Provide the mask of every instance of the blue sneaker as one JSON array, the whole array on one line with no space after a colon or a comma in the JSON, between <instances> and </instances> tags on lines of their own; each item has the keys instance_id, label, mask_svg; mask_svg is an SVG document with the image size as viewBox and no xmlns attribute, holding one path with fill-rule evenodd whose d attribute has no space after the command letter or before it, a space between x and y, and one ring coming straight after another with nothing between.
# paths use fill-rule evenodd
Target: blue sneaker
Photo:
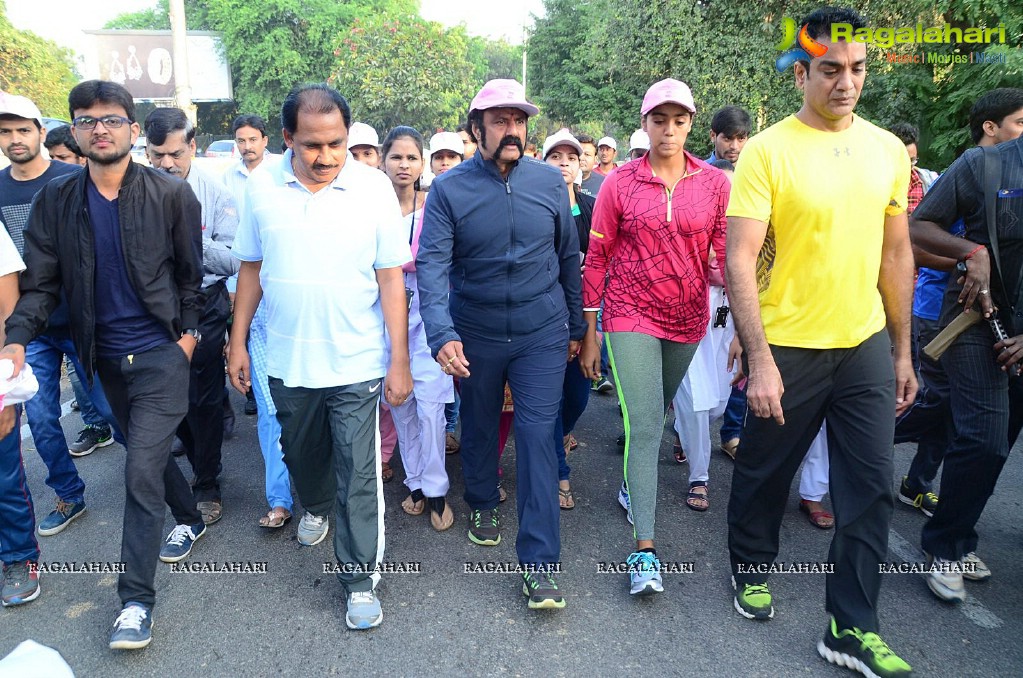
<instances>
[{"instance_id":1,"label":"blue sneaker","mask_svg":"<svg viewBox=\"0 0 1023 678\"><path fill-rule=\"evenodd\" d=\"M627 512L627 516L629 524L634 524L633 515L631 509L631 505L629 493L624 481L623 482L618 495L618 502Z\"/></svg>"},{"instance_id":2,"label":"blue sneaker","mask_svg":"<svg viewBox=\"0 0 1023 678\"><path fill-rule=\"evenodd\" d=\"M346 626L350 629L364 630L378 626L382 623L382 612L379 600L371 590L364 592L352 592L347 596Z\"/></svg>"},{"instance_id":3,"label":"blue sneaker","mask_svg":"<svg viewBox=\"0 0 1023 678\"><path fill-rule=\"evenodd\" d=\"M145 647L152 641L152 621L150 609L142 604L135 602L128 602L115 620L109 643L110 649L121 650L140 649Z\"/></svg>"},{"instance_id":4,"label":"blue sneaker","mask_svg":"<svg viewBox=\"0 0 1023 678\"><path fill-rule=\"evenodd\" d=\"M58 498L56 504L56 509L38 524L37 529L38 536L49 536L57 534L64 530L70 523L82 515L87 510L84 501L71 503L62 500Z\"/></svg>"},{"instance_id":5,"label":"blue sneaker","mask_svg":"<svg viewBox=\"0 0 1023 678\"><path fill-rule=\"evenodd\" d=\"M643 596L655 593L663 592L662 578L659 571L661 566L659 561L655 555L648 552L634 552L628 558L626 563L629 567L629 574L631 586L630 594Z\"/></svg>"},{"instance_id":6,"label":"blue sneaker","mask_svg":"<svg viewBox=\"0 0 1023 678\"><path fill-rule=\"evenodd\" d=\"M194 542L204 535L207 529L203 521L193 526L183 525L176 525L168 536L165 543L161 549L159 556L160 560L167 563L177 562L187 557L191 552Z\"/></svg>"}]
</instances>

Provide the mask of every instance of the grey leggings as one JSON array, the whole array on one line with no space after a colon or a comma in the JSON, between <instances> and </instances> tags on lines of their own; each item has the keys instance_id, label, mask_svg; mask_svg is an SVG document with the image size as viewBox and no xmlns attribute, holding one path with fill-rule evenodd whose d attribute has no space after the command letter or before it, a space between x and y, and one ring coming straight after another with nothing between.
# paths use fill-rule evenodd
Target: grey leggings
<instances>
[{"instance_id":1,"label":"grey leggings","mask_svg":"<svg viewBox=\"0 0 1023 678\"><path fill-rule=\"evenodd\" d=\"M666 410L685 374L697 348L697 343L688 344L659 339L646 334L631 332L610 332L606 334L610 360L624 417L626 437L624 470L634 521L635 539L653 541L657 487L657 466Z\"/></svg>"}]
</instances>

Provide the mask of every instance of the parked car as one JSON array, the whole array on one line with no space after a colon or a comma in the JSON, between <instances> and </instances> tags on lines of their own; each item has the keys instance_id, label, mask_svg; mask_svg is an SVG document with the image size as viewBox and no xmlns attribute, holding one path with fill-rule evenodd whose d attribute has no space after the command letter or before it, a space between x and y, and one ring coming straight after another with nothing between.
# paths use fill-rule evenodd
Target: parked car
<instances>
[{"instance_id":1,"label":"parked car","mask_svg":"<svg viewBox=\"0 0 1023 678\"><path fill-rule=\"evenodd\" d=\"M45 117L43 117L42 120L44 128L49 132L59 127L66 125L70 126L72 124L70 122L60 119Z\"/></svg>"},{"instance_id":2,"label":"parked car","mask_svg":"<svg viewBox=\"0 0 1023 678\"><path fill-rule=\"evenodd\" d=\"M133 160L138 163L150 166L150 163L146 153L147 140L145 136L140 135L133 146L130 152Z\"/></svg>"},{"instance_id":3,"label":"parked car","mask_svg":"<svg viewBox=\"0 0 1023 678\"><path fill-rule=\"evenodd\" d=\"M211 143L205 151L204 156L208 158L235 158L239 157L236 144L234 140L219 140Z\"/></svg>"}]
</instances>

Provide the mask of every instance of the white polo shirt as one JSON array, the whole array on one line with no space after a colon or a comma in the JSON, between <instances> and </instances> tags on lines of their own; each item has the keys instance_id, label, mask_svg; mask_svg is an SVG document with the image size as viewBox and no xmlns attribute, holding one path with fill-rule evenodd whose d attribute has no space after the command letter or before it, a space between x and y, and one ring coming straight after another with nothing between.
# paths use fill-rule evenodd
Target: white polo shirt
<instances>
[{"instance_id":1,"label":"white polo shirt","mask_svg":"<svg viewBox=\"0 0 1023 678\"><path fill-rule=\"evenodd\" d=\"M376 269L398 267L412 260L398 200L385 174L355 161L349 154L335 182L313 194L292 173L292 152L288 150L278 165L253 173L247 181L241 222L232 251L241 261L262 261L260 277L266 311L268 376L281 378L288 387L326 388L382 378L386 372L386 346Z\"/></svg>"}]
</instances>

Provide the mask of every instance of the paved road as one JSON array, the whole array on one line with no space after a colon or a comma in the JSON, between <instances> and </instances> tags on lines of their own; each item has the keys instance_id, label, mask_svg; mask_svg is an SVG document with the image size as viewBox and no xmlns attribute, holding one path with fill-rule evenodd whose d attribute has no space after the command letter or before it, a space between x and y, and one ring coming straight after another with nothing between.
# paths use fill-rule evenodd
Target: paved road
<instances>
[{"instance_id":1,"label":"paved road","mask_svg":"<svg viewBox=\"0 0 1023 678\"><path fill-rule=\"evenodd\" d=\"M421 573L387 576L379 589L386 620L370 632L348 632L343 621L344 600L338 582L322 568L333 557L329 541L309 549L297 545L294 522L278 532L260 530L255 521L264 510L262 465L253 418L239 414L236 437L225 444L224 479L225 517L196 545L191 562L265 561L266 574L171 573L168 565L158 567L154 642L144 651L118 654L107 649L108 631L119 607L114 575L52 574L42 578L43 596L27 606L0 611L0 657L27 637L58 649L80 676L538 675L564 676L639 673L690 676L851 676L819 659L814 647L826 623L823 607L824 578L819 575L776 576L772 581L778 613L769 624L739 618L732 607L728 573L725 517L731 461L716 453L711 465L711 510L701 515L682 506L685 468L674 464L666 435L660 468L658 552L663 561L693 562L694 573L665 576L665 593L644 601L629 598L625 575L598 574L598 562L621 560L630 550L631 531L614 497L621 478L621 458L614 443L620 424L612 397L594 397L576 432L581 448L571 456L577 509L562 513L564 611L529 612L515 575L462 573L466 561L514 561L514 503L504 504L504 542L492 549L468 542L458 455L448 457L457 527L441 535L431 529L427 517L409 518L398 506L405 493L399 464L395 481L385 486L388 562L421 562ZM1018 450L1007 464L1000 485L980 524L981 554L995 574L988 584L968 584L969 602L956 608L938 602L917 575L887 575L882 596L883 637L924 676L1023 676L1023 647L1019 642L1023 590L1013 578L1023 542L1020 525L1023 471ZM62 534L43 539L43 560L117 561L123 504L123 448L113 445L77 462L87 484L88 513ZM824 561L831 533L814 529L795 508L795 485L783 529L781 561ZM915 561L923 516L899 504L892 525L892 561ZM27 439L25 458L39 519L50 510L54 498L43 482L45 470ZM906 468L914 447L906 444L895 449L897 470ZM505 457L506 487L515 492L514 453ZM79 429L77 413L63 419L69 437Z\"/></svg>"}]
</instances>

